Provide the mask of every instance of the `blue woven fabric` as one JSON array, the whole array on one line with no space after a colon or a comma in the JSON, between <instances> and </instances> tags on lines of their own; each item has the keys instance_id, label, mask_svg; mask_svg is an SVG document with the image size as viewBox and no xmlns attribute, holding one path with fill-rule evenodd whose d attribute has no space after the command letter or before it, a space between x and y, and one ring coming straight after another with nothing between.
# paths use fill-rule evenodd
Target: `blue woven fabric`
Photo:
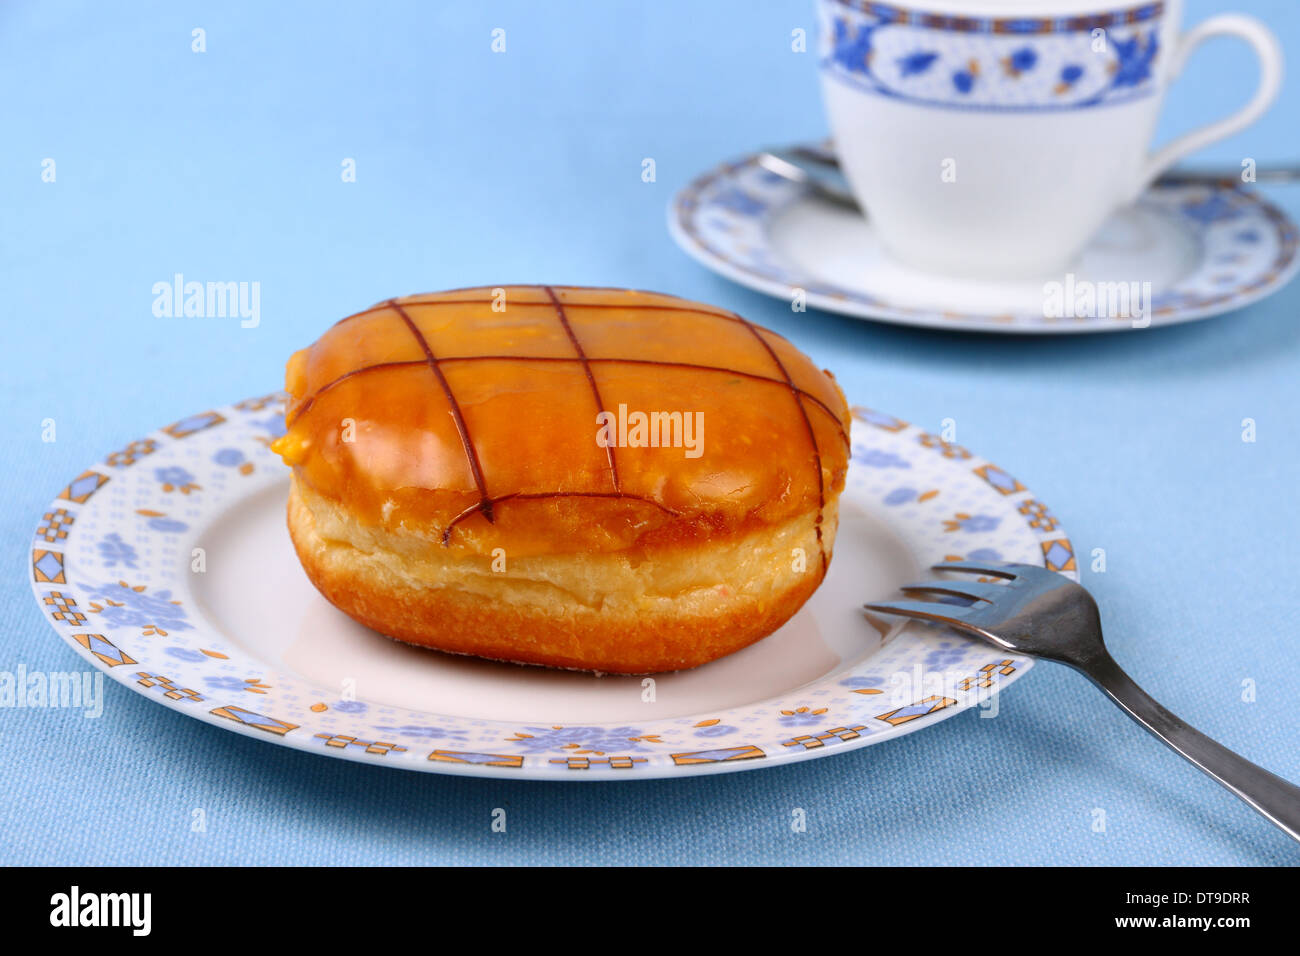
<instances>
[{"instance_id":1,"label":"blue woven fabric","mask_svg":"<svg viewBox=\"0 0 1300 956\"><path fill-rule=\"evenodd\" d=\"M705 167L765 144L824 136L813 54L791 52L791 30L813 28L812 3L413 4L5 4L0 12L0 74L9 93L0 163L3 250L0 670L70 670L77 659L38 614L27 585L29 534L56 490L106 452L180 415L279 387L284 359L340 316L397 293L506 282L584 283L661 289L727 306L786 334L837 375L852 399L925 424L955 418L960 442L1012 470L1063 518L1081 556L1104 547L1108 570L1084 576L1100 600L1113 653L1149 691L1195 725L1281 774L1300 780L1300 688L1296 408L1300 408L1300 284L1246 311L1187 327L1072 339L986 337L907 330L790 308L705 272L674 247L663 225L669 197ZM996 720L964 714L915 736L827 759L733 775L605 786L534 784L401 773L301 754L205 726L110 684L104 717L90 721L69 710L0 710L0 862L109 864L836 863L1278 864L1297 861L1295 845L1133 725L1080 677L1046 663L1005 694ZM1167 136L1237 107L1255 79L1248 54L1229 43L1199 53L1173 93L1160 129ZM151 286L176 274L261 282L261 326L242 330L237 320L155 318ZM1292 69L1280 106L1251 131L1206 153L1205 161L1282 160L1300 155L1300 69ZM1288 0L1250 3L1300 58L1300 8ZM1300 191L1270 194L1300 218ZM1241 421L1255 418L1259 440L1242 443ZM1218 4L1196 0L1188 20L1207 17ZM508 832L491 832L496 807L507 810ZM56 160L57 182L41 182L43 159ZM506 29L506 53L490 50L495 27ZM41 442L42 420L56 421L57 442ZM656 160L657 182L642 181L642 159ZM193 29L205 29L206 53L191 52ZM790 828L794 808L806 810L807 832ZM341 181L345 159L356 160L356 183ZM191 831L195 808L205 811L206 832ZM1244 680L1255 681L1257 700L1242 701Z\"/></svg>"}]
</instances>

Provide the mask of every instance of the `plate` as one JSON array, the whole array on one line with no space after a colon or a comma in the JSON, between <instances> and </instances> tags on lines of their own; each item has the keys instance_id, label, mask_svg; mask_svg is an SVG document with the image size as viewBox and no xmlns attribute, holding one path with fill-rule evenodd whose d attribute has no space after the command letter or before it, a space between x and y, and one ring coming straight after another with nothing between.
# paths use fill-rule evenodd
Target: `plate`
<instances>
[{"instance_id":1,"label":"plate","mask_svg":"<svg viewBox=\"0 0 1300 956\"><path fill-rule=\"evenodd\" d=\"M297 563L284 523L289 473L267 446L283 431L283 394L277 393L188 416L119 449L71 480L42 515L34 534L30 564L34 596L54 630L88 663L138 695L228 731L331 757L422 771L555 780L610 780L695 775L771 766L851 750L920 730L972 706L992 706L996 691L1025 674L1031 663L933 626L869 618L860 611L862 601L885 596L937 560L968 558L1036 563L1075 576L1074 552L1055 515L1010 474L950 442L883 413L855 407L852 457L832 567L821 589L783 629L743 651L695 670L646 678L578 674L456 657L399 644L356 624L317 595Z\"/></svg>"},{"instance_id":2,"label":"plate","mask_svg":"<svg viewBox=\"0 0 1300 956\"><path fill-rule=\"evenodd\" d=\"M1120 331L1134 328L1115 289L1139 276L1152 285L1134 290L1150 303L1150 326L1182 323L1239 309L1279 290L1300 269L1300 231L1285 213L1252 192L1223 182L1161 185L1149 189L1137 203L1112 215L1066 276L1019 280L972 280L938 275L905 266L886 253L868 219L760 166L755 155L709 170L677 195L669 210L669 230L681 248L707 267L747 287L791 302L797 288L804 290L807 306L853 316L908 325L986 332L1049 333ZM1107 307L1089 309L1086 289ZM1110 314L1075 316L1090 311Z\"/></svg>"}]
</instances>

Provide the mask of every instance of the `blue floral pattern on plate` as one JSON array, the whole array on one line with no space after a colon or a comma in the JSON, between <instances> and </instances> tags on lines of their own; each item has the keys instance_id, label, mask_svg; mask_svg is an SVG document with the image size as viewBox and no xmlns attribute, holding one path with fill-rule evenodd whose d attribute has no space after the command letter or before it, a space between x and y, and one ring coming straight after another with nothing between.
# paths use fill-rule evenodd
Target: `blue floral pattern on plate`
<instances>
[{"instance_id":1,"label":"blue floral pattern on plate","mask_svg":"<svg viewBox=\"0 0 1300 956\"><path fill-rule=\"evenodd\" d=\"M278 671L229 638L190 595L192 548L200 531L246 498L284 486L285 471L266 446L267 419L285 398L278 394L231 405L155 432L148 457L76 476L47 511L64 536L44 517L33 536L31 578L35 599L55 630L82 658L137 694L211 724L277 744L355 761L427 771L546 779L605 780L688 775L769 766L859 747L922 729L965 709L1023 674L1032 663L940 629L913 623L899 629L873 624L884 638L878 650L861 659L847 659L820 678L779 697L685 716L608 723L489 719L415 709L363 698L346 699L298 674ZM955 556L1034 562L1076 576L1073 548L1056 519L1019 482L977 457L884 413L858 407L854 412L854 458L843 499L879 517L922 565ZM911 674L945 677L944 691L898 686L897 676ZM899 495L901 474L915 493Z\"/></svg>"}]
</instances>

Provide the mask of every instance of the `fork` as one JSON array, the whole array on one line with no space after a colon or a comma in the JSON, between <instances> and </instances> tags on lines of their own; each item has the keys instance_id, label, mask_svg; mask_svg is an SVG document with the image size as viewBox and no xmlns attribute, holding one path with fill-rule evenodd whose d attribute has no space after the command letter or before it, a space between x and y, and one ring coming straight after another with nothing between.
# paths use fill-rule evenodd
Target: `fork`
<instances>
[{"instance_id":1,"label":"fork","mask_svg":"<svg viewBox=\"0 0 1300 956\"><path fill-rule=\"evenodd\" d=\"M984 575L1006 581L1002 584L984 580L957 581L935 580L906 585L899 589L909 596L959 597L974 600L969 606L918 600L906 600L866 604L867 610L946 624L1005 650L1065 664L1084 674L1140 725L1236 795L1293 838L1300 841L1300 788L1247 760L1194 729L1149 696L1117 664L1104 645L1098 607L1088 591L1062 574L1031 565L990 562L955 561L934 565L932 570Z\"/></svg>"}]
</instances>

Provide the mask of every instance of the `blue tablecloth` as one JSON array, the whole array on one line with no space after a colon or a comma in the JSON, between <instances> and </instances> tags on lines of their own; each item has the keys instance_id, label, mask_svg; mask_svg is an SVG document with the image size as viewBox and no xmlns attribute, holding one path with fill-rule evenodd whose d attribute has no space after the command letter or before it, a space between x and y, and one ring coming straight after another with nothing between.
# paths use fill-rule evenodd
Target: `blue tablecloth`
<instances>
[{"instance_id":1,"label":"blue tablecloth","mask_svg":"<svg viewBox=\"0 0 1300 956\"><path fill-rule=\"evenodd\" d=\"M1108 570L1084 575L1099 599L1113 652L1150 691L1192 723L1279 773L1300 780L1300 586L1297 582L1300 284L1239 313L1184 327L1081 338L985 337L917 331L791 309L706 272L673 246L663 224L670 196L705 167L763 144L824 136L813 55L791 52L791 30L814 30L812 3L591 3L5 4L0 8L2 295L0 670L67 670L77 659L38 614L27 585L30 530L55 491L101 455L182 414L279 387L284 358L341 315L397 293L510 282L584 283L662 289L730 307L784 333L839 376L851 398L923 424L955 418L961 443L1010 468L1062 516L1082 556L1104 547ZM827 759L736 775L606 786L539 784L403 773L304 755L208 727L112 685L102 719L67 710L0 710L0 862L69 864L778 863L1274 864L1298 861L1294 844L1133 725L1079 676L1045 663L1004 695L997 720L964 714L918 735ZM1255 79L1249 54L1226 42L1203 50L1173 93L1160 130L1165 137L1239 105ZM175 275L261 282L261 325L243 330L237 320L155 318L151 286ZM1293 78L1266 120L1201 159L1277 161L1300 156L1300 81ZM1249 3L1300 60L1300 7L1290 0ZM1270 195L1300 218L1300 189ZM492 808L508 808L508 833L490 831ZM1189 21L1215 13L1216 3L1193 0ZM791 832L792 808L807 810L807 833ZM1242 419L1257 421L1258 441L1241 441ZM42 420L56 420L57 442L41 442ZM207 832L191 832L193 809L206 811ZM641 181L645 157L656 160L657 182ZM490 49L496 27L505 28L506 53ZM192 52L194 28L205 30L206 53ZM341 181L344 160L355 160L356 183ZM55 160L56 182L42 182L44 159Z\"/></svg>"}]
</instances>

